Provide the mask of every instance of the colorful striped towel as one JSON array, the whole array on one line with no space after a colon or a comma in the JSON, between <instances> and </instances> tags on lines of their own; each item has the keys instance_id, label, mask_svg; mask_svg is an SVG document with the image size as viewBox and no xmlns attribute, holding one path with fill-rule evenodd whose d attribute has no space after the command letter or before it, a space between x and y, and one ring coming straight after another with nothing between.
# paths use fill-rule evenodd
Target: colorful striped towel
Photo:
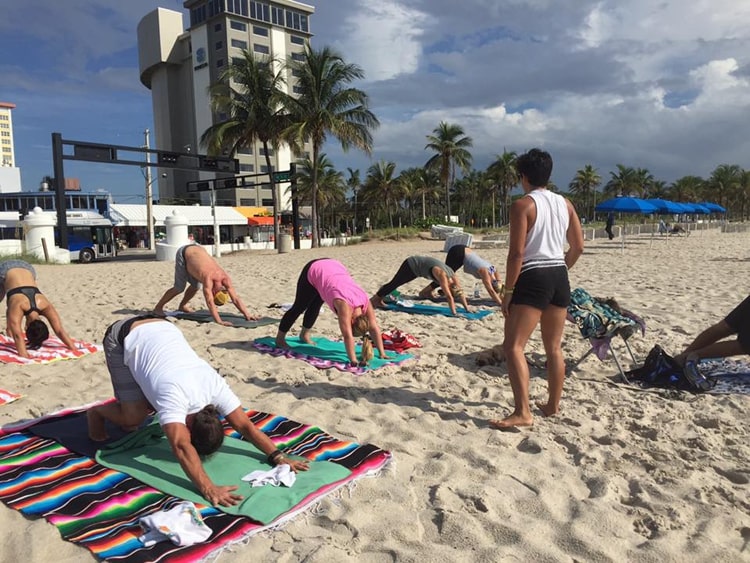
<instances>
[{"instance_id":1,"label":"colorful striped towel","mask_svg":"<svg viewBox=\"0 0 750 563\"><path fill-rule=\"evenodd\" d=\"M44 364L60 360L72 359L76 359L89 354L94 353L102 349L100 345L85 342L74 339L74 343L77 345L78 349L74 351L67 348L60 339L53 335L49 337L42 347L37 350L29 350L29 354L32 358L24 358L18 355L13 338L0 334L0 363L19 364Z\"/></svg>"},{"instance_id":2,"label":"colorful striped towel","mask_svg":"<svg viewBox=\"0 0 750 563\"><path fill-rule=\"evenodd\" d=\"M412 354L391 352L387 354L391 357L385 360L378 357L379 352L375 351L375 356L366 367L350 366L343 341L332 341L322 337L313 337L314 345L310 345L303 342L297 337L290 337L286 339L289 349L275 347L275 338L271 337L256 338L251 344L257 349L264 353L268 353L275 356L282 356L302 360L320 369L332 368L356 374L361 374L390 365L397 365L413 358ZM357 344L357 354L361 345Z\"/></svg>"},{"instance_id":3,"label":"colorful striped towel","mask_svg":"<svg viewBox=\"0 0 750 563\"><path fill-rule=\"evenodd\" d=\"M454 316L448 306L427 305L408 301L399 301L393 302L386 302L384 308L387 310L426 315L441 315L450 317ZM481 319L493 313L492 309L479 309L469 312L465 311L461 305L456 306L457 316L473 320Z\"/></svg>"},{"instance_id":4,"label":"colorful striped towel","mask_svg":"<svg viewBox=\"0 0 750 563\"><path fill-rule=\"evenodd\" d=\"M8 404L17 400L23 396L6 390L0 389L0 405Z\"/></svg>"},{"instance_id":5,"label":"colorful striped towel","mask_svg":"<svg viewBox=\"0 0 750 563\"><path fill-rule=\"evenodd\" d=\"M317 427L298 423L282 416L248 410L249 419L271 438L279 449L292 456L301 456L312 461L329 461L340 465L352 472L344 481L323 487L265 526L244 516L235 516L202 504L196 506L213 533L208 542L180 548L170 542L160 542L146 549L138 540L141 530L137 523L139 518L173 506L181 501L118 471L106 468L90 458L73 453L53 440L36 436L24 430L43 419L7 426L0 429L0 501L30 517L42 516L57 527L64 539L85 547L102 560L136 562L156 561L165 562L196 561L217 553L223 548L265 530L275 527L299 514L339 488L362 477L375 474L389 463L391 454L372 445L338 440ZM231 429L226 429L229 436L238 437ZM69 409L59 415L81 410ZM42 418L48 421L54 414Z\"/></svg>"}]
</instances>

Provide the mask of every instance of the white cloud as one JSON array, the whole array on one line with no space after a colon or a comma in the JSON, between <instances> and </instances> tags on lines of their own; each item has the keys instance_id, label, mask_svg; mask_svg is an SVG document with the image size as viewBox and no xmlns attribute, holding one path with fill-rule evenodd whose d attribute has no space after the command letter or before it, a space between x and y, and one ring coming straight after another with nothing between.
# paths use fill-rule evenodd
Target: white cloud
<instances>
[{"instance_id":1,"label":"white cloud","mask_svg":"<svg viewBox=\"0 0 750 563\"><path fill-rule=\"evenodd\" d=\"M400 75L414 73L419 66L422 50L420 40L425 25L432 21L429 15L415 9L410 8L395 0L382 0L378 2L360 0L359 7L344 20L343 27L346 31L338 43L347 60L361 66L364 70L368 81L383 81Z\"/></svg>"}]
</instances>

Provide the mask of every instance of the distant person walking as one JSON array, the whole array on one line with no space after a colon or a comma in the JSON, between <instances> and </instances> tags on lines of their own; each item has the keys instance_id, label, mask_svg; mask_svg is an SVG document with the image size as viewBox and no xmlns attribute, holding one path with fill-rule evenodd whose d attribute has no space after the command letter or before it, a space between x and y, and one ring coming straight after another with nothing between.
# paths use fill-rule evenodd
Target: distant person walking
<instances>
[{"instance_id":1,"label":"distant person walking","mask_svg":"<svg viewBox=\"0 0 750 563\"><path fill-rule=\"evenodd\" d=\"M174 286L167 290L154 308L154 313L163 314L164 305L185 290L185 294L177 309L184 312L193 312L188 303L201 288L209 311L216 323L227 326L231 326L231 322L222 320L216 307L222 305L230 299L246 320L257 320L256 316L251 315L237 294L228 275L201 245L193 243L178 248L175 258Z\"/></svg>"},{"instance_id":2,"label":"distant person walking","mask_svg":"<svg viewBox=\"0 0 750 563\"><path fill-rule=\"evenodd\" d=\"M612 230L615 222L615 218L614 213L610 212L607 216L605 230L607 233L610 241L614 238L614 234Z\"/></svg>"}]
</instances>

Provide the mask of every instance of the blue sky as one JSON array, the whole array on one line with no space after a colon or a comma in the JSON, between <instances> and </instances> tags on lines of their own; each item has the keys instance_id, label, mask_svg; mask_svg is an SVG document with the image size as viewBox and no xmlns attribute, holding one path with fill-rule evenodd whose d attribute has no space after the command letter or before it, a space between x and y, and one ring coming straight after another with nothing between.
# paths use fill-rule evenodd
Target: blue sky
<instances>
[{"instance_id":1,"label":"blue sky","mask_svg":"<svg viewBox=\"0 0 750 563\"><path fill-rule=\"evenodd\" d=\"M521 152L535 145L549 149L555 162L552 181L564 188L578 169L592 163L606 181L618 164L649 169L656 178L670 182L686 174L706 176L719 164L728 163L750 168L750 30L750 3L731 0L706 2L619 0L561 2L554 0L320 0L311 21L314 46L330 45L363 68L367 78L358 86L370 94L371 107L381 121L371 158L355 151L345 154L332 142L325 149L337 168L366 168L379 159L393 160L401 169L426 163L425 137L442 121L459 124L473 140L474 167L484 168L505 149ZM26 0L4 4L0 27L0 48L6 55L0 63L0 100L15 103L14 128L17 160L25 190L36 189L43 175L52 174L51 133L57 130L66 139L141 146L144 128L153 129L150 92L139 83L135 29L140 18L158 6L183 12L182 2L145 0L106 3L95 0ZM79 177L85 190L109 190L118 202L142 203L144 179L137 167L116 167L65 161L66 176Z\"/></svg>"}]
</instances>

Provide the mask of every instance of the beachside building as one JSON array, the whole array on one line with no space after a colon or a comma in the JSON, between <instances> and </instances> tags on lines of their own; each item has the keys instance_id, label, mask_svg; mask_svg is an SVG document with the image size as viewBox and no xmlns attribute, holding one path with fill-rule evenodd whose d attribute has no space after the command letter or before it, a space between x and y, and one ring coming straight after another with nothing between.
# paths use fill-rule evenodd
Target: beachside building
<instances>
[{"instance_id":1,"label":"beachside building","mask_svg":"<svg viewBox=\"0 0 750 563\"><path fill-rule=\"evenodd\" d=\"M16 165L14 145L12 117L12 111L17 106L13 103L0 101L0 193L16 192L21 191L21 181L20 170Z\"/></svg>"},{"instance_id":2,"label":"beachside building","mask_svg":"<svg viewBox=\"0 0 750 563\"><path fill-rule=\"evenodd\" d=\"M219 80L221 73L245 50L281 61L301 55L311 36L310 18L314 11L312 6L291 0L260 1L248 0L187 0L183 2L188 21L187 30L183 26L183 13L159 7L142 18L137 29L138 38L140 81L151 91L154 121L155 149L179 153L206 154L206 149L199 144L200 137L212 124L226 117L212 113L207 88ZM223 205L263 207L272 212L272 195L267 177L249 178L237 177L268 173L262 145L245 147L232 156L240 161L240 174L172 170L167 178L159 178L160 203L209 203L210 192L189 189L206 180L216 180L216 197ZM286 146L271 154L272 165L276 171L288 170L291 162L297 159ZM289 211L292 205L284 183L277 187L281 211ZM296 79L291 74L286 77L286 86L293 94Z\"/></svg>"}]
</instances>

